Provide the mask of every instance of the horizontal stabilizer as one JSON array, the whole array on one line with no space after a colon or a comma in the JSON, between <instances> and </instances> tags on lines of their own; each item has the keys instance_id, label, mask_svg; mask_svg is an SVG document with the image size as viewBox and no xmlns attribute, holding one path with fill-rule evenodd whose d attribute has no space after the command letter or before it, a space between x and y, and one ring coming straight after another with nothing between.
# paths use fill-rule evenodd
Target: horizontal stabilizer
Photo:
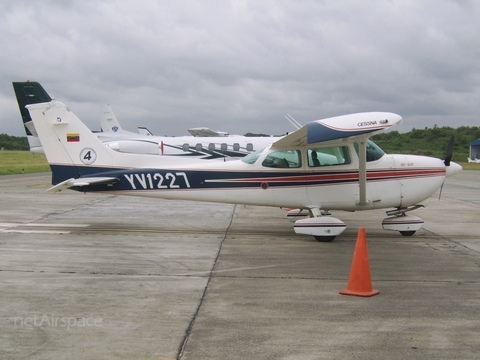
<instances>
[{"instance_id":1,"label":"horizontal stabilizer","mask_svg":"<svg viewBox=\"0 0 480 360\"><path fill-rule=\"evenodd\" d=\"M94 185L107 184L111 183L111 184L115 183L119 181L116 177L90 177L88 178L78 178L76 179L72 178L64 181L48 189L47 192L57 192L66 189L74 187L82 187Z\"/></svg>"},{"instance_id":2,"label":"horizontal stabilizer","mask_svg":"<svg viewBox=\"0 0 480 360\"><path fill-rule=\"evenodd\" d=\"M29 122L24 123L25 127L29 130L32 136L37 137L38 137L38 135L36 131L32 120L28 121Z\"/></svg>"}]
</instances>

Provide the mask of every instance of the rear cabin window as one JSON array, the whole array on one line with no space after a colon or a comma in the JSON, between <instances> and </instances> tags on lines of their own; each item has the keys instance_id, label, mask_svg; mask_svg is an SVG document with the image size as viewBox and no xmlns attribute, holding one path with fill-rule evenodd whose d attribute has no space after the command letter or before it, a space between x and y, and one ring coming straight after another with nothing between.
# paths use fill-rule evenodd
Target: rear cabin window
<instances>
[{"instance_id":1,"label":"rear cabin window","mask_svg":"<svg viewBox=\"0 0 480 360\"><path fill-rule=\"evenodd\" d=\"M349 148L346 146L336 146L332 147L314 148L307 150L308 166L311 167L321 167L326 166L345 165L351 163L351 158Z\"/></svg>"},{"instance_id":2,"label":"rear cabin window","mask_svg":"<svg viewBox=\"0 0 480 360\"><path fill-rule=\"evenodd\" d=\"M271 153L262 161L262 166L266 167L275 168L297 168L301 167L301 158L300 151L296 150L286 150L282 151L279 151Z\"/></svg>"}]
</instances>

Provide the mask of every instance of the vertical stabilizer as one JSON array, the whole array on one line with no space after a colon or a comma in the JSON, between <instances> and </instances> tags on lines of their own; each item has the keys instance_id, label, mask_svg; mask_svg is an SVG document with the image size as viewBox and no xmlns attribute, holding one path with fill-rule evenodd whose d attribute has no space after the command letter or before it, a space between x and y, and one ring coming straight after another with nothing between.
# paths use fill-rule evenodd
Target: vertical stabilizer
<instances>
[{"instance_id":1,"label":"vertical stabilizer","mask_svg":"<svg viewBox=\"0 0 480 360\"><path fill-rule=\"evenodd\" d=\"M27 108L32 119L36 130L44 149L45 154L52 169L54 185L71 177L78 177L94 173L96 168L111 164L111 150L107 149L95 135L80 121L76 115L67 108L65 104L57 101L46 103L27 105Z\"/></svg>"},{"instance_id":2,"label":"vertical stabilizer","mask_svg":"<svg viewBox=\"0 0 480 360\"><path fill-rule=\"evenodd\" d=\"M105 105L103 108L102 112L101 121L101 127L102 131L107 133L110 132L115 132L115 133L123 130L120 125L110 106L111 105Z\"/></svg>"},{"instance_id":3,"label":"vertical stabilizer","mask_svg":"<svg viewBox=\"0 0 480 360\"><path fill-rule=\"evenodd\" d=\"M44 89L38 82L32 82L29 81L25 82L14 82L12 83L21 115L22 119L24 125L32 121L32 120L26 106L27 105L50 102L52 99L49 95ZM27 136L32 136L34 135L26 125L25 130Z\"/></svg>"}]
</instances>

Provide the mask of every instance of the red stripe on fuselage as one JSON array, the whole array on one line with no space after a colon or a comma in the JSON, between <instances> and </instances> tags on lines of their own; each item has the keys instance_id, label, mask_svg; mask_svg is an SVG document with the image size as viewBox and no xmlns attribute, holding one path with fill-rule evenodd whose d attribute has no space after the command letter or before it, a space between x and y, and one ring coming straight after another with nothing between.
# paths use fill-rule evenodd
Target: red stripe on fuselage
<instances>
[{"instance_id":1,"label":"red stripe on fuselage","mask_svg":"<svg viewBox=\"0 0 480 360\"><path fill-rule=\"evenodd\" d=\"M290 176L270 177L258 177L245 179L241 178L223 179L207 180L207 182L227 183L230 182L247 183L252 182L283 183L303 181L307 182L328 181L339 181L343 182L348 181L358 181L359 177L359 173L350 171L348 172L344 172L332 173L334 172L307 174L308 173L302 174L302 173ZM389 169L369 170L367 173L367 180L373 181L380 180L396 180L422 177L445 176L446 172L444 168L423 168L419 169Z\"/></svg>"}]
</instances>

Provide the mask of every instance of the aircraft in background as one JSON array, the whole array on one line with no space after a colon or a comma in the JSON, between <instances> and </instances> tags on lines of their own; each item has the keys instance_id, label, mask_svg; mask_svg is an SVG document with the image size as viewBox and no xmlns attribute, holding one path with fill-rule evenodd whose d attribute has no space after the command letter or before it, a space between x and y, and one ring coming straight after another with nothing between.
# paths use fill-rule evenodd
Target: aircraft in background
<instances>
[{"instance_id":1,"label":"aircraft in background","mask_svg":"<svg viewBox=\"0 0 480 360\"><path fill-rule=\"evenodd\" d=\"M101 128L103 132L110 131L116 132L119 128L123 130L120 125L109 105L106 105L101 118ZM229 133L210 129L205 127L200 127L196 128L191 128L187 130L192 136L197 137L224 137L229 136ZM138 126L138 133L142 135L149 136L155 136L148 128L142 126Z\"/></svg>"},{"instance_id":2,"label":"aircraft in background","mask_svg":"<svg viewBox=\"0 0 480 360\"><path fill-rule=\"evenodd\" d=\"M226 132L215 130L210 129L205 127L198 127L196 128L192 128L188 129L188 131L192 136L197 137L226 137L230 136L230 134Z\"/></svg>"},{"instance_id":3,"label":"aircraft in background","mask_svg":"<svg viewBox=\"0 0 480 360\"><path fill-rule=\"evenodd\" d=\"M124 131L109 105L106 105L102 111L102 115L100 121L102 132L113 132ZM195 128L191 128L187 130L192 136L197 137L228 137L230 134L226 132L214 130L204 127L199 127ZM142 126L138 126L138 132L140 135L151 136L155 135L147 128Z\"/></svg>"},{"instance_id":4,"label":"aircraft in background","mask_svg":"<svg viewBox=\"0 0 480 360\"><path fill-rule=\"evenodd\" d=\"M388 155L368 139L372 134L388 129L402 121L401 116L391 113L378 112L354 114L314 121L274 142L262 151L253 153L241 159L224 162L211 162L175 157L120 153L107 147L61 102L52 101L27 106L52 170L52 192L69 189L85 192L101 192L137 196L277 207L298 209L308 213L308 217L294 221L295 233L312 235L319 241L331 241L345 230L346 224L341 220L330 215L330 211L339 210L354 211L391 208L382 222L383 229L398 231L404 235L412 235L423 226L423 219L406 213L425 206L431 196L441 188L446 178L460 171L461 166L451 161L453 149L453 137L448 146L445 160L413 155Z\"/></svg>"},{"instance_id":5,"label":"aircraft in background","mask_svg":"<svg viewBox=\"0 0 480 360\"><path fill-rule=\"evenodd\" d=\"M118 152L131 153L161 155L206 159L224 159L239 158L261 149L278 139L278 137L247 137L239 135L233 135L205 128L195 128L188 130L198 136L181 136L175 137L155 136L147 129L143 127L139 128L139 134L122 129L110 106L108 105L102 110L101 123L102 132L95 132L96 136L108 147ZM53 100L39 83L27 81L28 82L12 82L30 147L31 152L43 153L43 149L29 114L25 106L31 104L49 102ZM215 136L197 137L202 134L210 134Z\"/></svg>"}]
</instances>

